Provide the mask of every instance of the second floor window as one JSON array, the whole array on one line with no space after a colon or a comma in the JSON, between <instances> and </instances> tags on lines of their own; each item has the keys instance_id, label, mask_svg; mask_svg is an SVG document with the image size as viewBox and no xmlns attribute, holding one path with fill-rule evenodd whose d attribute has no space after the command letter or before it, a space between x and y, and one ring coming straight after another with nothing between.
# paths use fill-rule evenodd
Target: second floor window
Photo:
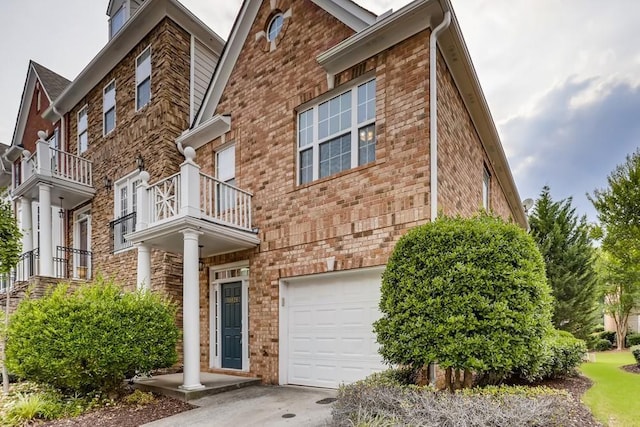
<instances>
[{"instance_id":1,"label":"second floor window","mask_svg":"<svg viewBox=\"0 0 640 427\"><path fill-rule=\"evenodd\" d=\"M151 96L151 50L150 47L143 51L143 52L136 60L136 112L149 103Z\"/></svg>"},{"instance_id":2,"label":"second floor window","mask_svg":"<svg viewBox=\"0 0 640 427\"><path fill-rule=\"evenodd\" d=\"M115 127L116 115L116 90L115 79L105 87L103 93L103 134L106 135L112 131Z\"/></svg>"},{"instance_id":3,"label":"second floor window","mask_svg":"<svg viewBox=\"0 0 640 427\"><path fill-rule=\"evenodd\" d=\"M88 126L87 109L87 105L78 112L77 119L77 137L78 153L81 154L87 150L88 146Z\"/></svg>"},{"instance_id":4,"label":"second floor window","mask_svg":"<svg viewBox=\"0 0 640 427\"><path fill-rule=\"evenodd\" d=\"M487 212L490 208L490 196L491 176L486 166L483 166L483 174L482 197L482 206Z\"/></svg>"},{"instance_id":5,"label":"second floor window","mask_svg":"<svg viewBox=\"0 0 640 427\"><path fill-rule=\"evenodd\" d=\"M375 160L376 135L375 130L375 99L376 85L375 80L370 80L298 114L298 180L301 185Z\"/></svg>"},{"instance_id":6,"label":"second floor window","mask_svg":"<svg viewBox=\"0 0 640 427\"><path fill-rule=\"evenodd\" d=\"M113 236L113 248L114 252L132 247L130 243L123 237L127 234L135 231L135 227L137 206L137 190L140 183L137 172L119 180L115 183L114 214L115 219L111 224Z\"/></svg>"}]
</instances>

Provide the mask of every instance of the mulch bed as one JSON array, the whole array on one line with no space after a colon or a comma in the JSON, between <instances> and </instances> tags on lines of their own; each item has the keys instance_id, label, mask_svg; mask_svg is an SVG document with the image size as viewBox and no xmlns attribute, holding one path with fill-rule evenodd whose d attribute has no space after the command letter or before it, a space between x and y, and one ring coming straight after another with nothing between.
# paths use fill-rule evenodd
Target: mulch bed
<instances>
[{"instance_id":1,"label":"mulch bed","mask_svg":"<svg viewBox=\"0 0 640 427\"><path fill-rule=\"evenodd\" d=\"M634 364L630 365L626 365L621 367L621 369L626 370L624 371L632 373L636 374L640 374L640 366L636 365L637 364Z\"/></svg>"},{"instance_id":2,"label":"mulch bed","mask_svg":"<svg viewBox=\"0 0 640 427\"><path fill-rule=\"evenodd\" d=\"M114 407L102 408L92 412L87 413L75 418L57 420L48 422L40 425L51 427L80 426L103 427L136 427L152 421L168 417L172 415L190 410L197 407L190 404L178 400L163 396L157 396L155 401L146 405L138 406L121 404Z\"/></svg>"},{"instance_id":3,"label":"mulch bed","mask_svg":"<svg viewBox=\"0 0 640 427\"><path fill-rule=\"evenodd\" d=\"M587 427L600 427L603 425L595 419L590 411L580 400L581 396L594 384L591 380L583 376L578 376L561 379L545 380L535 385L546 386L552 388L565 390L571 394L573 398L572 406L566 416L566 426Z\"/></svg>"}]
</instances>

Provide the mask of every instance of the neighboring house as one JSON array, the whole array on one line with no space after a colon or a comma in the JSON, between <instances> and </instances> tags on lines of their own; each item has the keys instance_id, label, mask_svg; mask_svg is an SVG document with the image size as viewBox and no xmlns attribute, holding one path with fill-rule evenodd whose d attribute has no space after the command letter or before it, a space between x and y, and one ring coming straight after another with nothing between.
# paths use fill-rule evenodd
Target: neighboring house
<instances>
[{"instance_id":1,"label":"neighboring house","mask_svg":"<svg viewBox=\"0 0 640 427\"><path fill-rule=\"evenodd\" d=\"M640 332L640 309L637 308L631 312L628 319L628 328L629 332L637 333ZM615 332L617 328L614 318L612 316L605 314L604 317L604 326L606 331L610 331Z\"/></svg>"},{"instance_id":2,"label":"neighboring house","mask_svg":"<svg viewBox=\"0 0 640 427\"><path fill-rule=\"evenodd\" d=\"M185 157L180 173L140 173L137 230L125 237L138 247L138 282L147 284L150 272L163 268L163 260L149 258L150 248L183 253L184 389L198 389L200 370L259 376L267 383L333 387L383 369L371 325L378 316L381 274L397 239L411 228L434 219L439 214L471 216L484 207L526 228L526 218L505 155L449 0L417 0L395 12L378 17L348 0L245 0L201 106L190 128L175 141Z\"/></svg>"},{"instance_id":3,"label":"neighboring house","mask_svg":"<svg viewBox=\"0 0 640 427\"><path fill-rule=\"evenodd\" d=\"M137 175L141 168L156 176L169 175L178 171L183 158L176 148L175 140L189 125L199 108L224 44L222 39L176 0L111 0L108 6L110 40L72 82L64 79L34 62L30 63L13 141L5 157L13 164L12 195L24 235L24 252L17 273L20 282L42 289L60 278L85 280L98 273L114 277L132 290L136 287L137 251L123 237L135 228ZM153 249L149 254L157 267L153 272L154 288L180 300L181 288L181 260L177 256Z\"/></svg>"}]
</instances>

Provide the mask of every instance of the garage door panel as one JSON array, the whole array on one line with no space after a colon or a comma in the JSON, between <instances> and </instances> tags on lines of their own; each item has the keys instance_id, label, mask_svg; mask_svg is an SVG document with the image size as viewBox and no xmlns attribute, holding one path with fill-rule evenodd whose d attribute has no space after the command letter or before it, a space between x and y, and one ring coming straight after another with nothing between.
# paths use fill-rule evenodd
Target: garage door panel
<instances>
[{"instance_id":1,"label":"garage door panel","mask_svg":"<svg viewBox=\"0 0 640 427\"><path fill-rule=\"evenodd\" d=\"M333 279L321 279L290 284L287 289L288 373L288 383L303 385L334 388L343 383L351 383L385 368L379 354L372 323L380 317L378 307L380 291L380 277L369 278Z\"/></svg>"}]
</instances>

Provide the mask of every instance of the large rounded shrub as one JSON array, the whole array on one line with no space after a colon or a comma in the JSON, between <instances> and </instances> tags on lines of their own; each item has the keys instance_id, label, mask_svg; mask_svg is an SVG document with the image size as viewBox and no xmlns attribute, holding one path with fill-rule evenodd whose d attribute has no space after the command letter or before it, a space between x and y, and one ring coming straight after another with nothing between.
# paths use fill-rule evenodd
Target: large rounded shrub
<instances>
[{"instance_id":1,"label":"large rounded shrub","mask_svg":"<svg viewBox=\"0 0 640 427\"><path fill-rule=\"evenodd\" d=\"M109 391L118 387L126 376L172 365L177 360L176 345L179 333L175 323L175 308L167 300L148 292L127 293L112 282L97 278L94 283L82 286L71 294L68 285L61 284L51 293L39 299L24 299L10 319L6 352L9 369L22 377L36 382L49 384L64 391L86 393L94 390Z\"/></svg>"},{"instance_id":2,"label":"large rounded shrub","mask_svg":"<svg viewBox=\"0 0 640 427\"><path fill-rule=\"evenodd\" d=\"M399 240L389 260L383 276L380 308L383 315L375 324L381 354L386 361L397 364L416 366L437 362L451 374L451 369L506 374L535 360L543 350L543 338L550 328L551 310L551 296L546 280L543 260L533 240L519 227L494 217L483 215L474 219L442 218L411 230Z\"/></svg>"}]
</instances>

